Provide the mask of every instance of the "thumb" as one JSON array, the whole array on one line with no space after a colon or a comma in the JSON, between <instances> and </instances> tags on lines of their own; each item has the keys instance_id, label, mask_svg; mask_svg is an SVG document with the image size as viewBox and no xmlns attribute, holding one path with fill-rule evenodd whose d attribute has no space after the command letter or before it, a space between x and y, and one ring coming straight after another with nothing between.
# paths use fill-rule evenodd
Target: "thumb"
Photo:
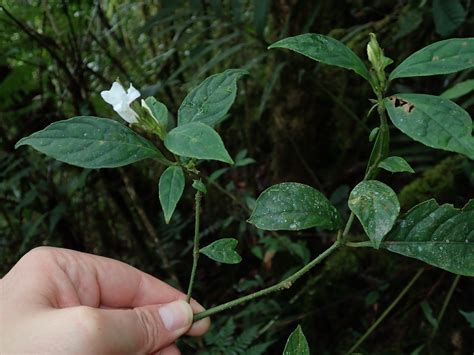
<instances>
[{"instance_id":1,"label":"thumb","mask_svg":"<svg viewBox=\"0 0 474 355\"><path fill-rule=\"evenodd\" d=\"M102 318L101 322L103 326L99 331L103 332L101 338L101 343L105 352L120 353L153 353L175 342L177 338L186 333L192 325L193 313L191 306L185 301L179 300L167 304L138 307L133 309L99 309L99 319Z\"/></svg>"}]
</instances>

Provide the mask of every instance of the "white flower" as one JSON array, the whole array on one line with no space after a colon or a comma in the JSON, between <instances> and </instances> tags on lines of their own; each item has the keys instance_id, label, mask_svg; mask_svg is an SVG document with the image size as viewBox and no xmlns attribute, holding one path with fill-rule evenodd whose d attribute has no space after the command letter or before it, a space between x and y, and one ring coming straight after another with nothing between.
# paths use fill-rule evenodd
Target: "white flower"
<instances>
[{"instance_id":1,"label":"white flower","mask_svg":"<svg viewBox=\"0 0 474 355\"><path fill-rule=\"evenodd\" d=\"M110 90L101 92L101 96L108 104L112 105L114 110L126 121L129 123L138 123L138 115L130 106L131 103L140 96L140 92L136 89L131 84L127 92L120 83L114 82Z\"/></svg>"}]
</instances>

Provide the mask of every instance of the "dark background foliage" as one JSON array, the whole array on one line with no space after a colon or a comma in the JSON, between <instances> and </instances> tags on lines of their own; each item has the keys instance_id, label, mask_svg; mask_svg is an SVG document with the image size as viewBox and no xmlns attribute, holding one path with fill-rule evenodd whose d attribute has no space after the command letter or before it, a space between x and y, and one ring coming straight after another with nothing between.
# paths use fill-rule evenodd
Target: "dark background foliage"
<instances>
[{"instance_id":1,"label":"dark background foliage","mask_svg":"<svg viewBox=\"0 0 474 355\"><path fill-rule=\"evenodd\" d=\"M0 0L0 275L4 274L27 251L39 245L61 246L120 259L182 288L187 282L191 261L193 194L189 188L169 226L164 223L158 202L157 181L163 168L150 160L115 170L83 170L60 163L29 149L14 150L17 140L55 121L78 115L118 118L98 94L116 79L134 84L144 96L153 95L175 113L187 91L209 75L230 68L246 68L251 74L239 81L239 93L230 115L218 128L233 156L246 154L256 162L228 169L211 183L204 204L202 241L206 243L221 237L237 237L244 262L238 266L218 265L201 257L195 294L207 307L218 304L276 282L328 246L333 235L317 230L288 233L263 233L245 223L256 196L267 186L284 181L299 181L320 189L347 215L347 192L362 178L370 148L368 134L377 124L375 117L367 117L371 92L367 84L351 72L318 64L302 56L282 50L266 50L269 44L283 37L308 32L327 34L341 40L364 58L368 34L375 31L386 55L397 63L417 49L442 38L474 36L474 19L471 1L381 0L248 0L134 1ZM300 322L314 353L332 354L345 352L385 310L421 267L426 271L397 306L358 350L370 354L409 353L424 345L423 352L437 354L471 353L474 348L474 333L458 310L473 311L474 280L461 277L451 298L447 297L455 275L385 251L344 249L295 284L290 290L215 316L213 330L203 339L196 341L186 339L181 342L184 353L281 353L286 337ZM391 154L405 157L416 170L414 175L384 173L379 177L396 189L403 210L432 197L459 207L474 195L474 163L459 155L431 150L413 142L394 129ZM400 80L391 90L437 94L472 76L472 69L452 75ZM448 308L435 337L431 338L430 309L436 317L445 301ZM474 114L474 97L472 92L456 101ZM206 163L199 167L206 175L225 167L222 163ZM355 226L353 238L361 237L361 227Z\"/></svg>"}]
</instances>

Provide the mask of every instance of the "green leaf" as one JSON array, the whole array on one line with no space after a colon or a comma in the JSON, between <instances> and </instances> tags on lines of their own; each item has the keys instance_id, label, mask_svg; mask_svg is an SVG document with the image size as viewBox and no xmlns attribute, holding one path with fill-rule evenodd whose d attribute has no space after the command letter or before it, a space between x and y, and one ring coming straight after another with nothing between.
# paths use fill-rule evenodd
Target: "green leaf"
<instances>
[{"instance_id":1,"label":"green leaf","mask_svg":"<svg viewBox=\"0 0 474 355\"><path fill-rule=\"evenodd\" d=\"M396 25L397 29L396 28L396 33L393 38L394 41L397 41L402 38L415 31L422 24L423 20L423 12L419 8L410 6L405 6L401 11L398 18Z\"/></svg>"},{"instance_id":2,"label":"green leaf","mask_svg":"<svg viewBox=\"0 0 474 355\"><path fill-rule=\"evenodd\" d=\"M456 99L465 95L469 93L474 90L474 79L470 79L472 80L467 80L459 83L450 88L445 91L440 95L442 98L451 100Z\"/></svg>"},{"instance_id":3,"label":"green leaf","mask_svg":"<svg viewBox=\"0 0 474 355\"><path fill-rule=\"evenodd\" d=\"M22 139L16 144L15 148L25 145L29 145L41 152L60 161L73 165L85 168L109 168L123 166L148 158L154 158L167 165L170 163L154 145L125 126L110 119L88 116L80 116L53 123L42 130Z\"/></svg>"},{"instance_id":4,"label":"green leaf","mask_svg":"<svg viewBox=\"0 0 474 355\"><path fill-rule=\"evenodd\" d=\"M370 76L366 66L358 56L349 48L339 41L331 37L318 34L309 33L283 39L269 46L269 49L276 48L283 48L291 50L306 56L316 61L331 65L353 70L364 78L369 81Z\"/></svg>"},{"instance_id":5,"label":"green leaf","mask_svg":"<svg viewBox=\"0 0 474 355\"><path fill-rule=\"evenodd\" d=\"M268 14L270 6L270 0L254 0L254 9L255 7L254 14L255 12L254 18L256 33L259 37L263 37L265 28L267 23Z\"/></svg>"},{"instance_id":6,"label":"green leaf","mask_svg":"<svg viewBox=\"0 0 474 355\"><path fill-rule=\"evenodd\" d=\"M424 301L421 303L421 307L426 319L430 323L433 328L437 328L438 326L438 322L436 318L434 317L432 308L431 307L428 302Z\"/></svg>"},{"instance_id":7,"label":"green leaf","mask_svg":"<svg viewBox=\"0 0 474 355\"><path fill-rule=\"evenodd\" d=\"M197 122L193 122L175 128L169 132L164 141L166 148L175 154L185 157L200 159L216 160L228 163L233 165L233 161L226 149L222 140L216 131L204 123Z\"/></svg>"},{"instance_id":8,"label":"green leaf","mask_svg":"<svg viewBox=\"0 0 474 355\"><path fill-rule=\"evenodd\" d=\"M283 353L283 355L309 355L310 353L308 343L302 330L299 324L296 329L292 332L287 340Z\"/></svg>"},{"instance_id":9,"label":"green leaf","mask_svg":"<svg viewBox=\"0 0 474 355\"><path fill-rule=\"evenodd\" d=\"M201 253L214 260L218 262L229 264L236 264L241 262L242 258L235 250L238 243L237 239L229 238L224 238L216 241L205 247L200 249L200 253Z\"/></svg>"},{"instance_id":10,"label":"green leaf","mask_svg":"<svg viewBox=\"0 0 474 355\"><path fill-rule=\"evenodd\" d=\"M466 12L459 0L433 0L432 12L436 30L441 36L446 37L450 35L463 24L466 18Z\"/></svg>"},{"instance_id":11,"label":"green leaf","mask_svg":"<svg viewBox=\"0 0 474 355\"><path fill-rule=\"evenodd\" d=\"M159 199L163 210L166 223L169 223L177 204L181 197L183 193L185 185L185 178L184 173L181 167L175 166L169 166L163 173L160 178L159 183Z\"/></svg>"},{"instance_id":12,"label":"green leaf","mask_svg":"<svg viewBox=\"0 0 474 355\"><path fill-rule=\"evenodd\" d=\"M463 315L463 316L469 324L471 328L474 328L474 312L465 312L461 310L459 310L460 314Z\"/></svg>"},{"instance_id":13,"label":"green leaf","mask_svg":"<svg viewBox=\"0 0 474 355\"><path fill-rule=\"evenodd\" d=\"M404 172L415 173L415 172L405 159L402 158L397 156L392 156L384 159L384 160L379 163L378 167L386 170L393 173L400 172Z\"/></svg>"},{"instance_id":14,"label":"green leaf","mask_svg":"<svg viewBox=\"0 0 474 355\"><path fill-rule=\"evenodd\" d=\"M426 76L453 73L469 68L474 67L474 38L459 38L455 39L449 39L433 43L416 52L403 61L399 66L394 69L390 75L389 80L406 77L422 76Z\"/></svg>"},{"instance_id":15,"label":"green leaf","mask_svg":"<svg viewBox=\"0 0 474 355\"><path fill-rule=\"evenodd\" d=\"M178 111L178 126L193 122L200 122L212 126L221 121L227 113L235 99L237 91L237 80L243 75L249 73L245 70L239 69L229 69L221 73L213 75L204 80L201 84L192 90L184 99Z\"/></svg>"},{"instance_id":16,"label":"green leaf","mask_svg":"<svg viewBox=\"0 0 474 355\"><path fill-rule=\"evenodd\" d=\"M198 191L204 194L208 193L207 192L207 189L204 183L200 180L194 179L193 182L192 187Z\"/></svg>"},{"instance_id":17,"label":"green leaf","mask_svg":"<svg viewBox=\"0 0 474 355\"><path fill-rule=\"evenodd\" d=\"M380 162L383 158L387 156L389 149L390 136L388 123L386 121L382 121L377 134L376 139L371 152L367 166L365 174L365 179L369 180L375 177L378 173L377 162Z\"/></svg>"},{"instance_id":18,"label":"green leaf","mask_svg":"<svg viewBox=\"0 0 474 355\"><path fill-rule=\"evenodd\" d=\"M474 159L474 140L472 136L472 121L468 113L454 102L435 96L420 94L398 94L384 100L389 116L394 125L403 132L413 139L431 147L460 153Z\"/></svg>"},{"instance_id":19,"label":"green leaf","mask_svg":"<svg viewBox=\"0 0 474 355\"><path fill-rule=\"evenodd\" d=\"M156 121L160 127L162 127L166 133L169 123L168 114L168 110L166 106L162 103L157 100L153 97L149 97L142 101L142 105Z\"/></svg>"},{"instance_id":20,"label":"green leaf","mask_svg":"<svg viewBox=\"0 0 474 355\"><path fill-rule=\"evenodd\" d=\"M400 206L395 192L388 186L377 180L367 180L360 183L353 189L349 197L348 205L351 211L355 213L375 248L379 248L384 237L392 228L398 216L400 210Z\"/></svg>"},{"instance_id":21,"label":"green leaf","mask_svg":"<svg viewBox=\"0 0 474 355\"><path fill-rule=\"evenodd\" d=\"M372 142L377 136L380 128L378 127L374 127L376 128L372 129L369 135L369 142Z\"/></svg>"},{"instance_id":22,"label":"green leaf","mask_svg":"<svg viewBox=\"0 0 474 355\"><path fill-rule=\"evenodd\" d=\"M338 229L341 225L341 219L339 213L326 197L317 190L307 185L296 183L281 183L270 187L263 192L257 199L255 208L252 213L248 221L253 224L258 228L265 230L300 230L315 227L332 230Z\"/></svg>"},{"instance_id":23,"label":"green leaf","mask_svg":"<svg viewBox=\"0 0 474 355\"><path fill-rule=\"evenodd\" d=\"M383 247L393 252L418 259L435 266L460 275L474 276L474 204L472 199L462 210L455 209L452 205L446 204L440 206L436 201L432 199L415 206L402 217L382 243Z\"/></svg>"}]
</instances>

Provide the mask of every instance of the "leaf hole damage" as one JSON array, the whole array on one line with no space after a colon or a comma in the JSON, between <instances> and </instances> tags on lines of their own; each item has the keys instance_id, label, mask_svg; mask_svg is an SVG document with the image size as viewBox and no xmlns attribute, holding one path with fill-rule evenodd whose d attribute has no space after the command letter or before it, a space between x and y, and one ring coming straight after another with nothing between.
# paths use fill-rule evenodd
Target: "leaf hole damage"
<instances>
[{"instance_id":1,"label":"leaf hole damage","mask_svg":"<svg viewBox=\"0 0 474 355\"><path fill-rule=\"evenodd\" d=\"M407 101L397 97L393 96L392 96L389 98L395 108L398 108L401 107L405 113L411 113L415 107L416 106Z\"/></svg>"}]
</instances>

